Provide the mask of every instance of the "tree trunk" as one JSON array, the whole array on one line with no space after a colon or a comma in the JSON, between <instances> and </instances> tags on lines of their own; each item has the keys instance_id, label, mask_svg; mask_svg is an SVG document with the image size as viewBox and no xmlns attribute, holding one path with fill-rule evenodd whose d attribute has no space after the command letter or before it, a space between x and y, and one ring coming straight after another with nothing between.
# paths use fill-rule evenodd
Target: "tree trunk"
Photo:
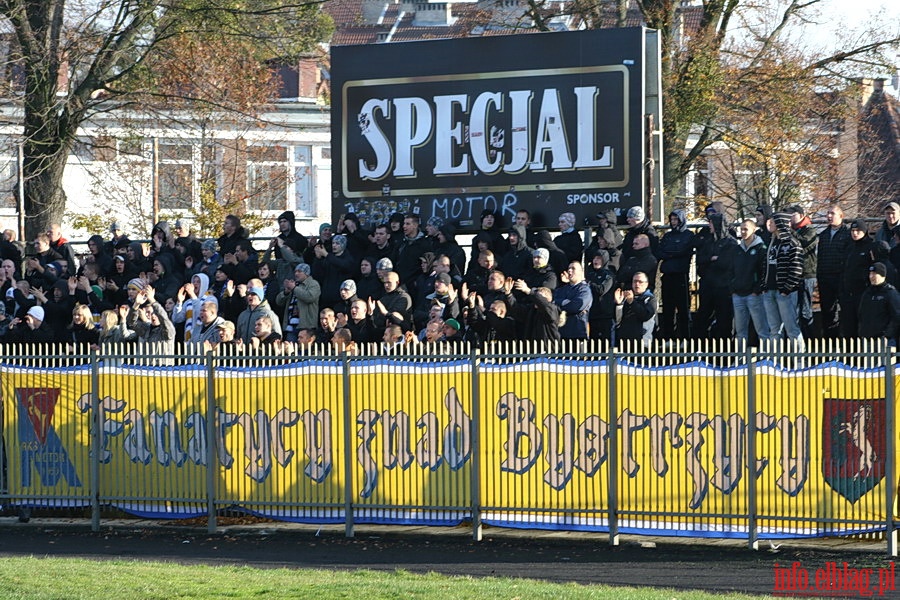
<instances>
[{"instance_id":1,"label":"tree trunk","mask_svg":"<svg viewBox=\"0 0 900 600\"><path fill-rule=\"evenodd\" d=\"M41 145L30 138L26 138L23 166L24 188L25 230L26 241L33 241L35 236L39 233L47 231L51 223L61 223L65 210L65 194L61 184L68 155L68 147L55 141L56 150L52 152L41 151Z\"/></svg>"}]
</instances>

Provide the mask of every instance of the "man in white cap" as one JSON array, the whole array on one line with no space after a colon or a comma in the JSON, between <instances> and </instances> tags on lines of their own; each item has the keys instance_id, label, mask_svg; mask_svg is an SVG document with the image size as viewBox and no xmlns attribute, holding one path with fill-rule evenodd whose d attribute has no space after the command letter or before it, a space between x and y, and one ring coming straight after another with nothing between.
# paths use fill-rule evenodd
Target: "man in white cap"
<instances>
[{"instance_id":1,"label":"man in white cap","mask_svg":"<svg viewBox=\"0 0 900 600\"><path fill-rule=\"evenodd\" d=\"M54 334L44 323L45 313L43 307L35 305L29 308L26 314L23 318L19 318L13 319L10 325L4 341L11 343L48 343L54 341Z\"/></svg>"},{"instance_id":2,"label":"man in white cap","mask_svg":"<svg viewBox=\"0 0 900 600\"><path fill-rule=\"evenodd\" d=\"M318 324L318 306L321 293L320 285L311 275L311 270L309 264L301 263L295 267L293 278L285 279L283 291L278 294L276 301L279 307L283 307L283 318L282 322L285 341L292 342L297 341L301 329L315 329Z\"/></svg>"}]
</instances>

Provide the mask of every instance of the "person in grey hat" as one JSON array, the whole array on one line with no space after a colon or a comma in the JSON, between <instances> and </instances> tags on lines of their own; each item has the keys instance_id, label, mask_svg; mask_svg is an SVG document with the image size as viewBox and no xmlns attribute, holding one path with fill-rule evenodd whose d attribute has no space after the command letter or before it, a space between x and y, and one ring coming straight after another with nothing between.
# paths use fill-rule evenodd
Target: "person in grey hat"
<instances>
[{"instance_id":1,"label":"person in grey hat","mask_svg":"<svg viewBox=\"0 0 900 600\"><path fill-rule=\"evenodd\" d=\"M277 334L282 334L281 321L265 299L265 291L260 280L251 278L247 288L246 300L247 308L239 315L236 328L236 337L248 345L255 334L256 322L261 316L268 316L272 321L273 329Z\"/></svg>"},{"instance_id":2,"label":"person in grey hat","mask_svg":"<svg viewBox=\"0 0 900 600\"><path fill-rule=\"evenodd\" d=\"M622 250L619 265L625 265L628 259L634 252L634 240L637 236L642 234L647 235L651 254L656 255L659 243L659 237L655 229L652 225L643 208L639 206L635 206L630 208L626 214L626 221L628 225L628 229L624 237L621 249ZM631 283L630 277L628 282L629 288ZM651 285L655 285L654 281Z\"/></svg>"},{"instance_id":3,"label":"person in grey hat","mask_svg":"<svg viewBox=\"0 0 900 600\"><path fill-rule=\"evenodd\" d=\"M558 280L557 275L550 265L550 252L545 248L539 248L532 251L532 257L530 267L522 278L529 291L524 293L517 290L513 292L517 302L522 302L527 303L531 302L530 290L543 287L553 291L558 287Z\"/></svg>"},{"instance_id":4,"label":"person in grey hat","mask_svg":"<svg viewBox=\"0 0 900 600\"><path fill-rule=\"evenodd\" d=\"M111 239L104 243L104 253L111 255L118 253L124 253L125 249L131 242L125 234L121 225L118 221L112 223L109 230L112 235Z\"/></svg>"},{"instance_id":5,"label":"person in grey hat","mask_svg":"<svg viewBox=\"0 0 900 600\"><path fill-rule=\"evenodd\" d=\"M316 258L312 264L312 275L320 283L322 292L320 299L320 309L326 307L333 308L342 301L340 290L341 284L348 279L353 279L356 274L358 262L347 250L347 237L341 234L333 236L331 240L332 252L328 253L323 246L316 246L314 250Z\"/></svg>"},{"instance_id":6,"label":"person in grey hat","mask_svg":"<svg viewBox=\"0 0 900 600\"><path fill-rule=\"evenodd\" d=\"M347 279L340 284L339 291L340 301L335 304L333 308L338 319L339 326L344 326L350 314L350 308L353 302L358 299L356 283L353 279Z\"/></svg>"},{"instance_id":7,"label":"person in grey hat","mask_svg":"<svg viewBox=\"0 0 900 600\"><path fill-rule=\"evenodd\" d=\"M310 265L302 262L295 267L293 278L285 279L282 290L276 298L276 304L282 311L283 315L282 320L285 340L291 342L297 341L301 329L314 329L318 326L319 302L321 294L320 284L311 275Z\"/></svg>"}]
</instances>

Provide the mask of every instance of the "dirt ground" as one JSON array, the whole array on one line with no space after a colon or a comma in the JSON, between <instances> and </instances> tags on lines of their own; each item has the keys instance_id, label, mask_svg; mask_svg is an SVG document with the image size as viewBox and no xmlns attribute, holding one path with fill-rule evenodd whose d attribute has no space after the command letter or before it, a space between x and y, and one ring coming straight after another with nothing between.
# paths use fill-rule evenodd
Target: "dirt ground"
<instances>
[{"instance_id":1,"label":"dirt ground","mask_svg":"<svg viewBox=\"0 0 900 600\"><path fill-rule=\"evenodd\" d=\"M186 564L247 565L264 568L296 568L402 570L418 573L438 572L450 575L523 577L551 581L701 590L717 592L736 591L754 594L773 594L776 566L787 567L797 562L811 573L831 562L847 562L851 568L888 568L891 562L881 543L785 543L775 549L764 541L762 550L752 551L735 542L625 538L619 546L610 546L605 536L486 529L482 542L472 541L469 528L443 528L438 531L424 528L359 527L354 538L346 538L342 528L259 524L250 527L224 525L214 535L193 524L178 526L103 524L99 533L92 532L88 524L36 519L26 524L2 517L0 521L0 556L44 556L169 561ZM900 597L895 591L887 596Z\"/></svg>"}]
</instances>

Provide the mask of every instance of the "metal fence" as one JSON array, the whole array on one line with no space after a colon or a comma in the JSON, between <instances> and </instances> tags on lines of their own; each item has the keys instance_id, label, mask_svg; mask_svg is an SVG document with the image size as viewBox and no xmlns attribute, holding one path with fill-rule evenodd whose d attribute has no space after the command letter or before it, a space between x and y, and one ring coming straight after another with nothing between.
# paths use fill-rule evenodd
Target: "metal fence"
<instances>
[{"instance_id":1,"label":"metal fence","mask_svg":"<svg viewBox=\"0 0 900 600\"><path fill-rule=\"evenodd\" d=\"M1 366L3 462L0 499L8 510L90 512L95 529L108 509L152 518L207 518L210 531L227 511L305 523L343 523L349 536L355 524L470 524L478 540L484 525L598 531L615 544L620 533L740 538L755 546L760 539L867 534L884 535L890 554L896 554L895 355L876 341L809 342L801 349L778 344L758 350L728 341L608 347L595 342L496 344L483 349L448 345L372 346L338 354L326 346L289 354L245 351L163 354L148 348L105 348L101 351L63 347L8 348Z\"/></svg>"}]
</instances>

